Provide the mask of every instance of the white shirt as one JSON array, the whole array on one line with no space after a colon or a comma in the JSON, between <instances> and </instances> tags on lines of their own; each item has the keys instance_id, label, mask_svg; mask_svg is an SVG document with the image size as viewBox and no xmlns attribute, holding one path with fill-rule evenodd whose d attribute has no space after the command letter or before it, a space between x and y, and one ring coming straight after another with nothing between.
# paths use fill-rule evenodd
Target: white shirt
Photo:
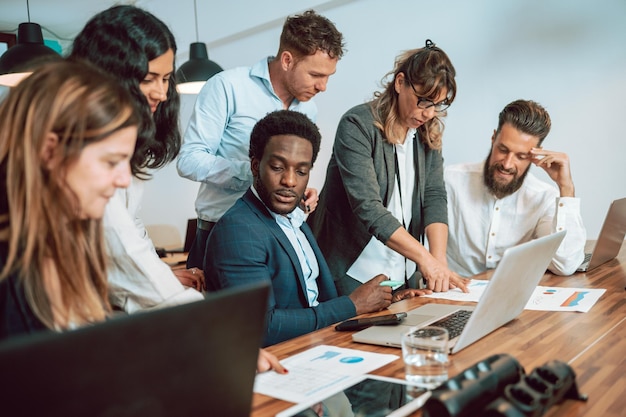
<instances>
[{"instance_id":1,"label":"white shirt","mask_svg":"<svg viewBox=\"0 0 626 417\"><path fill-rule=\"evenodd\" d=\"M392 280L404 282L408 278L412 276L416 269L416 264L390 248L374 237L372 237L355 262L351 265L346 274L352 278L362 283L367 282L379 273L385 274ZM409 129L404 143L394 145L398 163L398 173L402 189L399 193L397 177L387 209L391 214L407 228L412 218L412 205L415 189L415 172L413 144L416 129Z\"/></svg>"},{"instance_id":2,"label":"white shirt","mask_svg":"<svg viewBox=\"0 0 626 417\"><path fill-rule=\"evenodd\" d=\"M141 220L138 216L143 190L143 181L133 178L131 184L127 189L118 189L107 205L104 217L104 226L106 242L110 257L107 271L109 288L109 297L112 304L121 308L129 314L146 308L172 306L201 300L205 297L194 289L184 287L173 273L170 267L159 258Z\"/></svg>"},{"instance_id":3,"label":"white shirt","mask_svg":"<svg viewBox=\"0 0 626 417\"><path fill-rule=\"evenodd\" d=\"M309 306L313 307L319 304L318 297L319 291L316 279L319 277L319 266L314 252L308 240L300 228L306 217L305 213L297 206L291 213L285 215L281 215L274 212L265 206L283 232L284 232L297 255L305 281L306 290ZM254 195L265 205L259 196L253 185L251 189Z\"/></svg>"},{"instance_id":4,"label":"white shirt","mask_svg":"<svg viewBox=\"0 0 626 417\"><path fill-rule=\"evenodd\" d=\"M505 249L565 229L567 234L547 269L559 275L569 275L575 272L584 259L584 248L586 240L586 233L580 212L580 199L571 197L559 197L559 192L556 187L540 180L529 172L520 189L511 195L498 199L489 192L484 184L483 175L484 162L472 164L460 164L444 168L444 176L448 198L448 221L449 231L447 253L449 268L463 276L471 276L489 269L495 268L502 256Z\"/></svg>"}]
</instances>

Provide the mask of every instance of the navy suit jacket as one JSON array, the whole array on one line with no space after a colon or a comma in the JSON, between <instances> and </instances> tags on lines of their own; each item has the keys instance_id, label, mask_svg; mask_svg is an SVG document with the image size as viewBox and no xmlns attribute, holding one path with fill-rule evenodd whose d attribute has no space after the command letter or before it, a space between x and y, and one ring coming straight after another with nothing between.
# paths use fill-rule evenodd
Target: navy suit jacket
<instances>
[{"instance_id":1,"label":"navy suit jacket","mask_svg":"<svg viewBox=\"0 0 626 417\"><path fill-rule=\"evenodd\" d=\"M338 296L335 285L326 262L307 224L303 222L301 229L307 238L316 256L320 272L317 282L319 293L318 297L319 305L310 308L306 294L304 276L296 253L287 237L263 204L249 189L224 215L213 228L207 242L204 264L204 272L208 290L213 291L228 287L261 281L269 281L271 286L266 317L266 327L264 346L271 345L330 325L356 315L356 309L352 301L346 296Z\"/></svg>"}]
</instances>

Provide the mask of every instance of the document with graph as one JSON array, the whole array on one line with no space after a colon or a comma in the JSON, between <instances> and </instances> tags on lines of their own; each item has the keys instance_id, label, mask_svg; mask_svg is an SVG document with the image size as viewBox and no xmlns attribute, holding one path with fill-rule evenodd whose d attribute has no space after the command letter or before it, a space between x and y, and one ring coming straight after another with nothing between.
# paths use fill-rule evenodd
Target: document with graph
<instances>
[{"instance_id":1,"label":"document with graph","mask_svg":"<svg viewBox=\"0 0 626 417\"><path fill-rule=\"evenodd\" d=\"M588 312L604 293L606 289L573 288L559 287L548 287L538 286L525 307L528 310L563 311Z\"/></svg>"},{"instance_id":2,"label":"document with graph","mask_svg":"<svg viewBox=\"0 0 626 417\"><path fill-rule=\"evenodd\" d=\"M390 354L383 354L326 345L320 345L280 361L289 371L287 375L278 374L272 371L257 374L254 386L254 392L296 403L303 402L315 396L322 397L350 385L354 377L370 372L399 358L399 356Z\"/></svg>"},{"instance_id":3,"label":"document with graph","mask_svg":"<svg viewBox=\"0 0 626 417\"><path fill-rule=\"evenodd\" d=\"M607 289L570 288L564 287L551 287L537 286L525 307L528 310L563 311L588 312ZM481 280L471 279L467 287L470 292L464 293L458 289L453 289L446 292L433 293L422 297L443 299L455 301L476 302L480 299L485 289L489 282L488 280Z\"/></svg>"}]
</instances>

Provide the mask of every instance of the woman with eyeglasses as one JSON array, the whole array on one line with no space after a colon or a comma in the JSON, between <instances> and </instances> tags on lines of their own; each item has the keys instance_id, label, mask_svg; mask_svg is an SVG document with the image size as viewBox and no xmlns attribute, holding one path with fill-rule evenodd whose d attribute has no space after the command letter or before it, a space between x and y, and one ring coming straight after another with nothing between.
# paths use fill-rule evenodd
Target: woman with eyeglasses
<instances>
[{"instance_id":1,"label":"woman with eyeglasses","mask_svg":"<svg viewBox=\"0 0 626 417\"><path fill-rule=\"evenodd\" d=\"M346 295L371 278L373 273L383 273L395 282L393 301L422 294L417 288L445 291L455 287L467 292L464 279L448 269L446 257L447 233L447 202L443 178L442 137L444 127L442 119L456 95L455 70L447 55L430 40L426 40L425 47L408 51L397 58L394 69L383 78L384 90L375 93L372 101L354 107L344 114L338 125L332 154L317 210L309 216L308 221L334 275L339 293ZM428 241L428 249L422 244L425 236Z\"/></svg>"}]
</instances>

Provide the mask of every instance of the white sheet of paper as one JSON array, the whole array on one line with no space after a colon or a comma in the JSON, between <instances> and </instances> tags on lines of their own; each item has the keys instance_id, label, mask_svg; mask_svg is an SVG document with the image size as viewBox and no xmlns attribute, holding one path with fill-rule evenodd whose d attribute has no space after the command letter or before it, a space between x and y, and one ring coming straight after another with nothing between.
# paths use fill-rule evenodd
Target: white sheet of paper
<instances>
[{"instance_id":1,"label":"white sheet of paper","mask_svg":"<svg viewBox=\"0 0 626 417\"><path fill-rule=\"evenodd\" d=\"M424 297L442 299L457 301L478 302L489 282L488 280L481 280L471 279L469 284L467 286L469 292L465 293L456 288L445 292L433 292L432 294L421 296Z\"/></svg>"},{"instance_id":2,"label":"white sheet of paper","mask_svg":"<svg viewBox=\"0 0 626 417\"><path fill-rule=\"evenodd\" d=\"M397 355L375 353L326 345L320 345L280 361L290 373L283 375L271 371L258 374L255 379L254 392L270 396L290 402L297 403L308 400L315 396L322 398L326 395L344 387L356 376L370 372L399 358Z\"/></svg>"},{"instance_id":3,"label":"white sheet of paper","mask_svg":"<svg viewBox=\"0 0 626 417\"><path fill-rule=\"evenodd\" d=\"M572 288L560 287L551 287L537 286L525 307L528 310L588 312L598 300L607 289ZM435 293L421 297L424 297L457 301L477 302L482 296L488 282L487 280L478 280L472 279L468 285L469 293L464 293L460 290L456 288L446 292Z\"/></svg>"}]
</instances>

